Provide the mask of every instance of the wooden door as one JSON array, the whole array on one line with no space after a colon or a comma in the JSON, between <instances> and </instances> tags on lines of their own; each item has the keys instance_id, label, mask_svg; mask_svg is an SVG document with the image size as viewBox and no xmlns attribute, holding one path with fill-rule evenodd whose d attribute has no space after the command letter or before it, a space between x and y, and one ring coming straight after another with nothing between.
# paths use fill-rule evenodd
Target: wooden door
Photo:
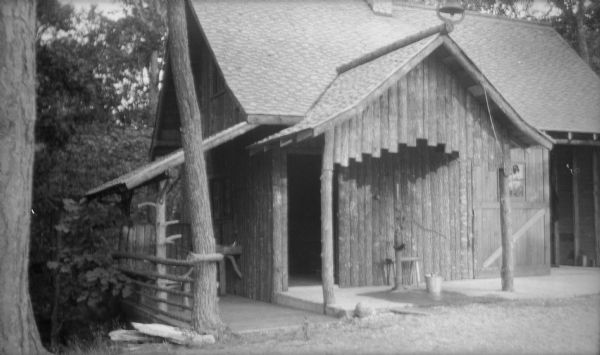
<instances>
[{"instance_id":1,"label":"wooden door","mask_svg":"<svg viewBox=\"0 0 600 355\"><path fill-rule=\"evenodd\" d=\"M549 272L550 259L549 196L549 183L548 151L540 148L530 148L526 150L514 148L511 152L512 163L510 168L509 191L511 198L511 233L514 245L515 272L516 276L543 274ZM500 273L502 251L501 246L499 199L498 194L498 169L482 164L473 168L474 244L474 274L476 278L499 277Z\"/></svg>"}]
</instances>

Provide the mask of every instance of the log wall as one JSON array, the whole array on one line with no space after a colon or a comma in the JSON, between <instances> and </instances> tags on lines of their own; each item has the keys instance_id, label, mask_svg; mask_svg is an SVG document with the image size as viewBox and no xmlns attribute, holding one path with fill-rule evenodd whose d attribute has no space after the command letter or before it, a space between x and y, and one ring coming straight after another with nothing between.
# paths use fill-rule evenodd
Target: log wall
<instances>
[{"instance_id":1,"label":"log wall","mask_svg":"<svg viewBox=\"0 0 600 355\"><path fill-rule=\"evenodd\" d=\"M340 167L337 172L338 194L337 226L339 249L338 283L341 287L375 285L387 284L386 259L394 260L394 245L405 244L404 256L420 256L423 260L423 272L428 273L435 272L447 279L459 279L471 277L469 261L472 257L470 245L466 231L468 218L465 174L468 162L459 160L457 156L445 154L443 150L430 148L420 143L417 147L400 147L398 154L382 151L380 159L364 155L362 163L353 162L347 167ZM466 215L460 219L461 212Z\"/></svg>"},{"instance_id":2,"label":"log wall","mask_svg":"<svg viewBox=\"0 0 600 355\"><path fill-rule=\"evenodd\" d=\"M280 229L287 227L287 214L284 208L280 208L276 213L274 209L276 199L274 181L278 181L280 185L275 184L280 189L284 189L285 169L273 170L274 165L281 166L278 159L286 159L280 156L275 157L271 151L250 156L246 148L250 143L269 133L251 132L251 133L215 149L209 153L210 159L210 172L211 180L219 179L227 181L229 193L223 196L223 204L229 205L230 215L221 224L219 238L224 245L230 245L235 242L243 248L238 264L243 275L241 280L228 266L227 285L227 293L239 295L268 302L272 300L274 280L280 280L276 283L279 291L284 287L283 278L287 281L287 270L281 266L288 264L282 252L275 253L274 248L287 249L287 238L278 240L279 245L274 243L274 234L279 231L277 235L288 234ZM285 197L278 193L279 201L280 207L285 203ZM278 259L279 267L274 267L275 256L282 259ZM214 202L211 209L215 210Z\"/></svg>"},{"instance_id":3,"label":"log wall","mask_svg":"<svg viewBox=\"0 0 600 355\"><path fill-rule=\"evenodd\" d=\"M502 115L494 112L492 125L485 102L473 95L449 69L436 56L430 56L375 99L364 104L357 114L333 127L335 142L334 158L338 166L337 174L338 192L337 200L338 278L341 287L385 284L384 268L386 258L393 259L393 245L403 243L407 246L404 255L422 257L424 273L436 272L446 279L460 279L487 276L486 271L497 276L496 263L483 270L481 265L500 245L497 175L499 167L513 158L526 165L526 195L513 210L514 228L518 228L539 209L545 210L544 217L516 243L517 274L522 270L536 268L538 273L549 270L549 200L548 151L539 147L520 147L510 139L510 126Z\"/></svg>"}]
</instances>

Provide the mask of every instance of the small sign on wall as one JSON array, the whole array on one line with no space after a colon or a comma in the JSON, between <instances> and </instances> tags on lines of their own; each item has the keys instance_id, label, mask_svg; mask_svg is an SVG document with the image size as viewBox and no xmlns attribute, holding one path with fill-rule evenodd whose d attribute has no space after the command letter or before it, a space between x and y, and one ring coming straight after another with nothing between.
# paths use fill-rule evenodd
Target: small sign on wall
<instances>
[{"instance_id":1,"label":"small sign on wall","mask_svg":"<svg viewBox=\"0 0 600 355\"><path fill-rule=\"evenodd\" d=\"M508 184L509 196L512 198L525 198L525 163L513 163L511 169L510 174L508 178Z\"/></svg>"}]
</instances>

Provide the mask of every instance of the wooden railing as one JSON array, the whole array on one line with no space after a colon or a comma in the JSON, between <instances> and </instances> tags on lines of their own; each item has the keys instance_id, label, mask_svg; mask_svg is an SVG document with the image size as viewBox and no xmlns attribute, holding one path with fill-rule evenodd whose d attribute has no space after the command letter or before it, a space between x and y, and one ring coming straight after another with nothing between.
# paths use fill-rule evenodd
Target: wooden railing
<instances>
[{"instance_id":1,"label":"wooden railing","mask_svg":"<svg viewBox=\"0 0 600 355\"><path fill-rule=\"evenodd\" d=\"M158 321L178 326L191 324L191 312L194 301L193 289L192 285L194 281L191 275L195 266L200 263L215 262L219 264L219 294L224 296L227 286L225 267L225 261L229 260L236 274L240 277L242 276L234 256L241 254L242 250L240 246L223 246L217 245L217 253L200 255L190 252L185 260L180 259L164 258L146 254L125 252L116 252L112 254L113 258L120 260L117 267L121 272L127 276L134 287L136 298L125 301L126 305ZM188 268L184 274L177 274L166 272L168 265L174 269Z\"/></svg>"}]
</instances>

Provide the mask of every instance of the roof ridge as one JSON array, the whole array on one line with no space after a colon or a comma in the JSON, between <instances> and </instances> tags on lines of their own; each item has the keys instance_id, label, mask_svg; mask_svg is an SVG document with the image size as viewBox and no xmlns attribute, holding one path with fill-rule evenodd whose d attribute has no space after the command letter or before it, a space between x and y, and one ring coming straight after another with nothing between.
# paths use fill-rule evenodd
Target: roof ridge
<instances>
[{"instance_id":1,"label":"roof ridge","mask_svg":"<svg viewBox=\"0 0 600 355\"><path fill-rule=\"evenodd\" d=\"M387 54L402 48L436 34L443 33L447 33L451 31L451 27L445 23L436 25L402 38L387 45L378 48L370 52L358 57L338 66L336 70L338 74L341 74L356 67L367 63Z\"/></svg>"},{"instance_id":2,"label":"roof ridge","mask_svg":"<svg viewBox=\"0 0 600 355\"><path fill-rule=\"evenodd\" d=\"M520 25L533 27L552 28L552 25L550 21L533 19L512 18L490 14L483 13L471 10L464 11L470 16L478 17L484 19L493 21L514 23ZM397 0L392 4L397 7L404 7L415 8L425 10L435 11L437 9L433 6L429 5L410 2L406 0Z\"/></svg>"}]
</instances>

